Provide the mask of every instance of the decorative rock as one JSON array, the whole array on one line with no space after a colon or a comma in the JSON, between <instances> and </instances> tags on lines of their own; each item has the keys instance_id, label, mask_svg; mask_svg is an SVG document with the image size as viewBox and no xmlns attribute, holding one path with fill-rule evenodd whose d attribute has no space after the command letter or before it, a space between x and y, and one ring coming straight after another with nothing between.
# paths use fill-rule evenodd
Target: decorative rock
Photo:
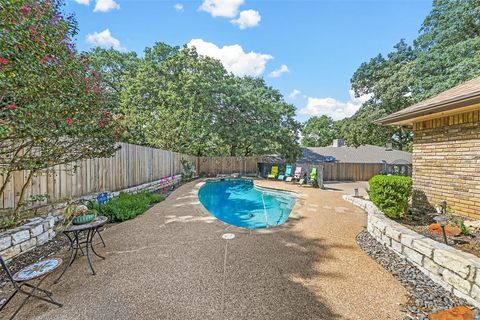
<instances>
[{"instance_id":1,"label":"decorative rock","mask_svg":"<svg viewBox=\"0 0 480 320\"><path fill-rule=\"evenodd\" d=\"M404 252L403 251L403 245L399 242L392 239L391 244L392 249L397 252L400 253Z\"/></svg>"},{"instance_id":2,"label":"decorative rock","mask_svg":"<svg viewBox=\"0 0 480 320\"><path fill-rule=\"evenodd\" d=\"M437 275L441 275L443 271L443 268L432 260L430 258L424 257L423 263L423 267L430 272Z\"/></svg>"},{"instance_id":3,"label":"decorative rock","mask_svg":"<svg viewBox=\"0 0 480 320\"><path fill-rule=\"evenodd\" d=\"M404 252L405 256L413 262L421 266L422 264L423 255L416 251L407 247L404 247L403 254Z\"/></svg>"},{"instance_id":4,"label":"decorative rock","mask_svg":"<svg viewBox=\"0 0 480 320\"><path fill-rule=\"evenodd\" d=\"M446 282L450 284L455 288L464 293L469 294L470 291L472 286L470 282L469 281L464 279L458 275L447 269L446 268L443 272L443 278Z\"/></svg>"},{"instance_id":5,"label":"decorative rock","mask_svg":"<svg viewBox=\"0 0 480 320\"><path fill-rule=\"evenodd\" d=\"M479 300L480 300L480 287L475 284L472 287L471 291L471 295L474 299Z\"/></svg>"},{"instance_id":6,"label":"decorative rock","mask_svg":"<svg viewBox=\"0 0 480 320\"><path fill-rule=\"evenodd\" d=\"M405 246L410 247L408 248L413 248L413 241L417 239L422 239L423 237L419 235L403 234L401 238L401 243Z\"/></svg>"},{"instance_id":7,"label":"decorative rock","mask_svg":"<svg viewBox=\"0 0 480 320\"><path fill-rule=\"evenodd\" d=\"M475 232L479 230L480 230L480 220L473 220L471 221L464 221L464 224L467 229L471 232Z\"/></svg>"},{"instance_id":8,"label":"decorative rock","mask_svg":"<svg viewBox=\"0 0 480 320\"><path fill-rule=\"evenodd\" d=\"M23 241L20 245L21 249L22 252L27 251L35 246L37 242L37 240L36 238L32 238L28 240L24 242Z\"/></svg>"},{"instance_id":9,"label":"decorative rock","mask_svg":"<svg viewBox=\"0 0 480 320\"><path fill-rule=\"evenodd\" d=\"M412 247L417 251L421 253L430 258L434 257L433 256L433 246L436 241L427 238L423 238L421 239L417 239L413 240Z\"/></svg>"},{"instance_id":10,"label":"decorative rock","mask_svg":"<svg viewBox=\"0 0 480 320\"><path fill-rule=\"evenodd\" d=\"M429 317L430 320L468 320L473 319L474 315L473 311L472 309L465 306L461 306L446 310L433 314L432 313Z\"/></svg>"},{"instance_id":11,"label":"decorative rock","mask_svg":"<svg viewBox=\"0 0 480 320\"><path fill-rule=\"evenodd\" d=\"M15 245L23 242L29 239L30 239L30 233L28 229L26 230L22 230L12 234L12 243Z\"/></svg>"},{"instance_id":12,"label":"decorative rock","mask_svg":"<svg viewBox=\"0 0 480 320\"><path fill-rule=\"evenodd\" d=\"M5 250L10 247L12 243L12 239L10 235L8 235L1 238L0 239L0 251Z\"/></svg>"},{"instance_id":13,"label":"decorative rock","mask_svg":"<svg viewBox=\"0 0 480 320\"><path fill-rule=\"evenodd\" d=\"M467 301L455 297L451 292L447 291L441 286L433 281L410 262L406 260L385 246L376 241L368 232L364 231L357 236L357 241L360 247L369 255L392 274L406 289L410 297L408 304L401 307L406 314L405 319L428 320L428 313L432 313L458 306L467 304Z\"/></svg>"},{"instance_id":14,"label":"decorative rock","mask_svg":"<svg viewBox=\"0 0 480 320\"><path fill-rule=\"evenodd\" d=\"M396 241L400 241L401 237L401 232L391 227L387 226L385 229L385 235L392 239Z\"/></svg>"},{"instance_id":15,"label":"decorative rock","mask_svg":"<svg viewBox=\"0 0 480 320\"><path fill-rule=\"evenodd\" d=\"M46 232L45 232L37 236L37 244L40 245L45 243L50 239L50 235L48 231Z\"/></svg>"},{"instance_id":16,"label":"decorative rock","mask_svg":"<svg viewBox=\"0 0 480 320\"><path fill-rule=\"evenodd\" d=\"M41 223L32 227L30 230L31 237L35 237L42 233L44 231L43 224Z\"/></svg>"},{"instance_id":17,"label":"decorative rock","mask_svg":"<svg viewBox=\"0 0 480 320\"><path fill-rule=\"evenodd\" d=\"M460 228L457 227L450 224L447 224L445 227L445 232L447 236L458 236L461 232ZM433 223L428 226L429 231L436 234L441 235L443 234L443 231L440 225L436 223Z\"/></svg>"},{"instance_id":18,"label":"decorative rock","mask_svg":"<svg viewBox=\"0 0 480 320\"><path fill-rule=\"evenodd\" d=\"M1 256L6 260L8 260L17 255L20 254L21 250L20 245L15 245L1 252L0 253Z\"/></svg>"},{"instance_id":19,"label":"decorative rock","mask_svg":"<svg viewBox=\"0 0 480 320\"><path fill-rule=\"evenodd\" d=\"M50 228L53 228L55 225L55 217L51 216L49 216L44 219L49 222L50 226Z\"/></svg>"},{"instance_id":20,"label":"decorative rock","mask_svg":"<svg viewBox=\"0 0 480 320\"><path fill-rule=\"evenodd\" d=\"M467 278L470 272L470 268L472 263L469 259L465 259L456 252L452 250L438 249L434 251L433 260L437 263L451 270L455 270L455 272L465 279Z\"/></svg>"}]
</instances>

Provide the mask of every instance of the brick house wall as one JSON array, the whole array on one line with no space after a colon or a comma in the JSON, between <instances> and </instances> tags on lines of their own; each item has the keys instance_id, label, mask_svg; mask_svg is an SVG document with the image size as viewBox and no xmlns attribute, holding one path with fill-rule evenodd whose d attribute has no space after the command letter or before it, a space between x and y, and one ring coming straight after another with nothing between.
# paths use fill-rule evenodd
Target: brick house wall
<instances>
[{"instance_id":1,"label":"brick house wall","mask_svg":"<svg viewBox=\"0 0 480 320\"><path fill-rule=\"evenodd\" d=\"M413 123L414 138L413 149L413 186L414 190L413 201L414 207L430 210L434 210L434 205L441 201L445 200L455 214L476 218L480 218L480 110L474 111Z\"/></svg>"}]
</instances>

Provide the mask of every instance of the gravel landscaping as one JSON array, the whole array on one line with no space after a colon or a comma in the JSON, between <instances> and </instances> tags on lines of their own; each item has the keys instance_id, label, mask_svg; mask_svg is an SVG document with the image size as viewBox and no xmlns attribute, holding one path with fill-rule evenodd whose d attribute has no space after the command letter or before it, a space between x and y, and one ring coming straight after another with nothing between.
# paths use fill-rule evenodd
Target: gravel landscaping
<instances>
[{"instance_id":1,"label":"gravel landscaping","mask_svg":"<svg viewBox=\"0 0 480 320\"><path fill-rule=\"evenodd\" d=\"M384 245L375 240L365 229L357 237L357 242L363 251L364 251L394 276L406 289L409 294L408 302L401 306L402 311L406 313L405 319L411 319L428 320L428 314L455 307L461 305L467 305L466 301L456 297L434 282L411 263L398 255Z\"/></svg>"}]
</instances>

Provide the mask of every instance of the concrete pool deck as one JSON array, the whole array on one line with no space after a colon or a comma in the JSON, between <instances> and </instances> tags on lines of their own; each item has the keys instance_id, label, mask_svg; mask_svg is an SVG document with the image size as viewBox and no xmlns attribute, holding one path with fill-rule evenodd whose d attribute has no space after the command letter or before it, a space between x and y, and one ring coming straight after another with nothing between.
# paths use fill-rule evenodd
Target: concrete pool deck
<instances>
[{"instance_id":1,"label":"concrete pool deck","mask_svg":"<svg viewBox=\"0 0 480 320\"><path fill-rule=\"evenodd\" d=\"M341 199L342 192L352 193L356 184L340 183L327 185L327 191L273 181L255 181L259 186L290 190L300 194L299 202L287 224L280 228L252 231L226 225L207 213L197 200L198 180L181 186L164 201L137 218L111 227L102 233L107 244L106 248L97 245L99 253L106 255L106 260L92 258L98 275L92 276L89 272L86 258L82 257L74 263L58 284L51 286L57 298L65 307L59 308L31 300L19 314L18 319L303 319L402 319L398 304L405 301L406 291L390 274L360 250L355 241L356 236L366 224L366 213ZM16 297L3 315L8 316L21 300ZM236 237L230 241L222 238L224 233L233 233ZM55 275L46 283L51 284Z\"/></svg>"}]
</instances>

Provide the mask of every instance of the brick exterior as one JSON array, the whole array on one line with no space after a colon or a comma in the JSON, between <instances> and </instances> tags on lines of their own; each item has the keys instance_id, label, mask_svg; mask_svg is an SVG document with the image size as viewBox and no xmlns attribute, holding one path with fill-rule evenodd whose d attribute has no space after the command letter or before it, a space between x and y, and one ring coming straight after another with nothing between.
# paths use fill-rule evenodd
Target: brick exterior
<instances>
[{"instance_id":1,"label":"brick exterior","mask_svg":"<svg viewBox=\"0 0 480 320\"><path fill-rule=\"evenodd\" d=\"M471 217L480 218L480 110L419 122L413 124L414 137L413 150L413 182L414 190L413 205L418 208L427 207L432 210L436 203L445 199L455 214Z\"/></svg>"}]
</instances>

